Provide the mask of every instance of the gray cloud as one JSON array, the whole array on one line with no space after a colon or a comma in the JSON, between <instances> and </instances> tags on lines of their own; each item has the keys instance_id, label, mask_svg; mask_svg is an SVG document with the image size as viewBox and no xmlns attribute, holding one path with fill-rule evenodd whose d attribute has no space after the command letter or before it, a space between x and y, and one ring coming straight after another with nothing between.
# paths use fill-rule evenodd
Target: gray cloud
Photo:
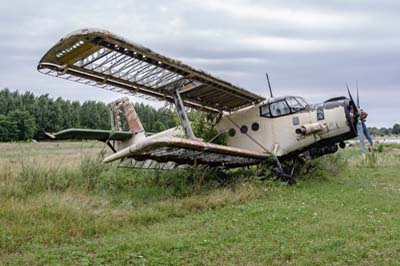
<instances>
[{"instance_id":1,"label":"gray cloud","mask_svg":"<svg viewBox=\"0 0 400 266\"><path fill-rule=\"evenodd\" d=\"M269 71L276 94L290 94L301 95L313 102L322 101L330 97L346 94L345 85L346 80L355 89L355 81L359 80L363 107L370 112L369 125L388 126L400 121L398 102L400 94L396 86L400 80L399 69L400 53L398 49L400 42L399 16L400 1L345 0L327 1L308 0L295 3L291 1L273 0L268 2L239 0L227 1L196 0L160 1L56 1L43 0L39 2L31 1L14 1L0 10L0 35L3 39L0 43L0 86L23 91L30 90L37 94L48 93L53 97L59 96L75 100L99 100L107 102L117 98L118 94L41 75L36 70L37 61L57 41L69 32L82 28L94 27L106 29L146 46L165 55L170 56L263 95L267 95L264 72Z\"/></svg>"}]
</instances>

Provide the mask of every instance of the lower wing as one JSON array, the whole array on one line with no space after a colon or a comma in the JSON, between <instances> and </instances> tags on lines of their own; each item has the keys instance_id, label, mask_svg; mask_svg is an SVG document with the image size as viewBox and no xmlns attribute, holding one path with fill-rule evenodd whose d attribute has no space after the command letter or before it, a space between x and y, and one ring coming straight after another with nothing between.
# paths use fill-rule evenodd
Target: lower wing
<instances>
[{"instance_id":1,"label":"lower wing","mask_svg":"<svg viewBox=\"0 0 400 266\"><path fill-rule=\"evenodd\" d=\"M152 138L146 139L140 143L134 144L105 158L104 163L131 158L137 161L141 161L152 160L160 163L173 162L178 164L197 165L207 165L213 167L220 167L231 168L258 164L266 160L271 155L269 154L238 148L214 144L200 141L174 137L161 137L159 138Z\"/></svg>"}]
</instances>

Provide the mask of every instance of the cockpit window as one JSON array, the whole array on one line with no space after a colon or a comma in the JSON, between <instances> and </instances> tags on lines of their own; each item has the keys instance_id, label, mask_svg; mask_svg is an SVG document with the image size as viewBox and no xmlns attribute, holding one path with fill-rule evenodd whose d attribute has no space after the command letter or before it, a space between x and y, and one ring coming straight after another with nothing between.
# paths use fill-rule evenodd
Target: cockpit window
<instances>
[{"instance_id":1,"label":"cockpit window","mask_svg":"<svg viewBox=\"0 0 400 266\"><path fill-rule=\"evenodd\" d=\"M287 98L286 100L290 108L293 113L296 112L300 111L300 110L304 109L304 106L299 103L299 101L295 98Z\"/></svg>"},{"instance_id":2,"label":"cockpit window","mask_svg":"<svg viewBox=\"0 0 400 266\"><path fill-rule=\"evenodd\" d=\"M290 113L290 110L287 104L283 99L282 101L280 101L274 102L270 104L271 115L274 117L286 115Z\"/></svg>"},{"instance_id":3,"label":"cockpit window","mask_svg":"<svg viewBox=\"0 0 400 266\"><path fill-rule=\"evenodd\" d=\"M260 115L266 117L278 117L298 112L306 108L307 104L303 98L299 97L286 97L284 98L272 99L272 101L260 107Z\"/></svg>"},{"instance_id":4,"label":"cockpit window","mask_svg":"<svg viewBox=\"0 0 400 266\"><path fill-rule=\"evenodd\" d=\"M308 104L302 97L295 97L298 102L305 108Z\"/></svg>"}]
</instances>

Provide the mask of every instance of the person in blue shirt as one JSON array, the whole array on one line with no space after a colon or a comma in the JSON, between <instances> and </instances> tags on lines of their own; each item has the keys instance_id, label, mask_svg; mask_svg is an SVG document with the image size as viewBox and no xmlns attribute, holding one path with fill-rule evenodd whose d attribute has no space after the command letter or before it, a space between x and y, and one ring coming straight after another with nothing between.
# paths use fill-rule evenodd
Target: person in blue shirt
<instances>
[{"instance_id":1,"label":"person in blue shirt","mask_svg":"<svg viewBox=\"0 0 400 266\"><path fill-rule=\"evenodd\" d=\"M357 124L357 129L358 135L360 142L361 150L363 154L365 154L365 150L364 137L367 139L370 144L370 147L374 146L373 145L373 141L370 135L365 122L368 115L366 112L361 109L360 108L359 114L360 112L360 118Z\"/></svg>"}]
</instances>

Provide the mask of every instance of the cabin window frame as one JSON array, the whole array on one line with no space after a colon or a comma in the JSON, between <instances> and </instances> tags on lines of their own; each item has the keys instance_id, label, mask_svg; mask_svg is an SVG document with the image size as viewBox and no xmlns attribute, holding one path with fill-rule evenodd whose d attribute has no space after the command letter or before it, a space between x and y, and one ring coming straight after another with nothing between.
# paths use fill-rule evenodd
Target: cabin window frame
<instances>
[{"instance_id":1,"label":"cabin window frame","mask_svg":"<svg viewBox=\"0 0 400 266\"><path fill-rule=\"evenodd\" d=\"M287 102L287 103L291 111L291 113L296 113L305 109L305 105L304 107L303 104L295 97L289 97L284 100ZM298 107L297 106L295 110L294 107L296 106L290 103L289 104L289 100L294 101L298 104ZM299 106L300 108L299 110L298 108Z\"/></svg>"},{"instance_id":2,"label":"cabin window frame","mask_svg":"<svg viewBox=\"0 0 400 266\"><path fill-rule=\"evenodd\" d=\"M259 107L260 112L260 116L270 118L276 118L286 116L292 114L297 113L306 109L307 103L304 99L299 97L291 96L292 97L288 97L280 99L275 101L269 102ZM277 115L273 115L271 111L271 105L280 102L284 102L288 108L290 112ZM292 99L296 101L303 108L295 110L294 109L290 104L289 105L288 99ZM266 113L265 110L266 106L268 108ZM300 100L297 99L300 98Z\"/></svg>"}]
</instances>

